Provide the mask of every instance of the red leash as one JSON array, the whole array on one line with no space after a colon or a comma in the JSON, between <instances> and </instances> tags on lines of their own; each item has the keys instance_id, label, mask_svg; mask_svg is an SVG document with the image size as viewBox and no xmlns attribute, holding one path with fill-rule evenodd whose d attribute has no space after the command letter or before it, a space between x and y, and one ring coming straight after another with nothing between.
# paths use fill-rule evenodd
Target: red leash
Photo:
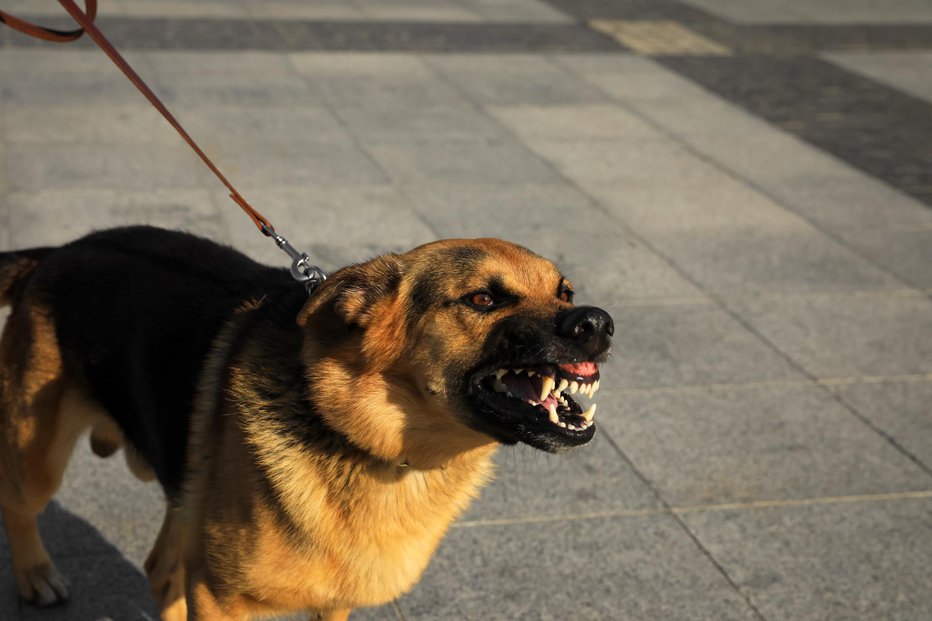
<instances>
[{"instance_id":1,"label":"red leash","mask_svg":"<svg viewBox=\"0 0 932 621\"><path fill-rule=\"evenodd\" d=\"M326 273L310 264L307 255L297 251L281 236L275 233L275 229L271 223L245 200L191 137L167 108L97 27L93 24L97 11L97 0L85 0L86 11L82 12L73 0L58 0L61 4L82 28L70 31L60 31L28 23L0 10L0 22L29 36L53 42L66 42L75 40L86 32L103 51L172 126L230 192L230 197L248 215L263 234L272 238L293 260L291 272L296 279L305 282L309 292L326 278Z\"/></svg>"}]
</instances>

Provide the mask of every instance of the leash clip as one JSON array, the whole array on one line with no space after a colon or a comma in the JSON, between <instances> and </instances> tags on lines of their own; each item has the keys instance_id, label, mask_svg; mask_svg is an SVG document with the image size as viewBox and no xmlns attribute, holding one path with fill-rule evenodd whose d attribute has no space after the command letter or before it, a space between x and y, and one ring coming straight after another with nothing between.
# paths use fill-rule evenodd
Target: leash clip
<instances>
[{"instance_id":1,"label":"leash clip","mask_svg":"<svg viewBox=\"0 0 932 621\"><path fill-rule=\"evenodd\" d=\"M262 232L273 239L278 247L288 254L292 261L290 268L291 275L296 281L304 283L308 295L312 295L317 288L327 279L328 274L316 265L311 264L310 259L306 253L299 252L282 236L278 234L268 226L263 223Z\"/></svg>"}]
</instances>

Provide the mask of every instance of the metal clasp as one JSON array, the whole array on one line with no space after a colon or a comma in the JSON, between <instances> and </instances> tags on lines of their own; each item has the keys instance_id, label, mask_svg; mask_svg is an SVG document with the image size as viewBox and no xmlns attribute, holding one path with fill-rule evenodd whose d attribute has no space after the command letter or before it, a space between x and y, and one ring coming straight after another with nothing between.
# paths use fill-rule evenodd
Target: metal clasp
<instances>
[{"instance_id":1,"label":"metal clasp","mask_svg":"<svg viewBox=\"0 0 932 621\"><path fill-rule=\"evenodd\" d=\"M297 251L285 238L274 231L263 225L263 232L274 240L277 246L287 253L292 260L290 271L291 275L296 281L303 282L309 296L314 293L317 287L327 279L328 274L317 266L310 263L310 259L307 254Z\"/></svg>"}]
</instances>

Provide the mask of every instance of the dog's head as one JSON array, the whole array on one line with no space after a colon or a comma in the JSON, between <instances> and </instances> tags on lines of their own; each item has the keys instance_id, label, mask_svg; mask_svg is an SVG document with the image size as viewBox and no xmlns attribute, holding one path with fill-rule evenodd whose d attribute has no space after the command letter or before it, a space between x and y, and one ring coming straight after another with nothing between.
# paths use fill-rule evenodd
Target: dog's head
<instances>
[{"instance_id":1,"label":"dog's head","mask_svg":"<svg viewBox=\"0 0 932 621\"><path fill-rule=\"evenodd\" d=\"M426 463L445 454L496 440L509 445L521 441L551 453L587 443L594 435L594 406L582 407L575 399L598 390L599 364L607 357L614 325L608 314L599 308L574 306L572 286L553 264L522 247L494 239L442 241L422 246L402 255L388 255L337 271L311 299L298 319L306 330L304 353L315 403L327 420L353 440L386 459L422 454Z\"/></svg>"}]
</instances>

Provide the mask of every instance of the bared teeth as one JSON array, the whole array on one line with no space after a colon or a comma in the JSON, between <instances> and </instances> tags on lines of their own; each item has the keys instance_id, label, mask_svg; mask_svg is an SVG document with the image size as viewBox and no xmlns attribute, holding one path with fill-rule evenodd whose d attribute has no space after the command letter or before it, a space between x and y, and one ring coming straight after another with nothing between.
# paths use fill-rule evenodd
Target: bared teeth
<instances>
[{"instance_id":1,"label":"bared teeth","mask_svg":"<svg viewBox=\"0 0 932 621\"><path fill-rule=\"evenodd\" d=\"M557 393L561 393L569 386L569 382L565 378L561 378L560 384L558 386L556 390Z\"/></svg>"},{"instance_id":2,"label":"bared teeth","mask_svg":"<svg viewBox=\"0 0 932 621\"><path fill-rule=\"evenodd\" d=\"M531 369L529 369L528 368L527 373L529 377L534 377L536 374L536 372Z\"/></svg>"},{"instance_id":3,"label":"bared teeth","mask_svg":"<svg viewBox=\"0 0 932 621\"><path fill-rule=\"evenodd\" d=\"M600 384L599 380L596 380L593 384L592 391L591 389L591 394L593 394L598 391Z\"/></svg>"},{"instance_id":4,"label":"bared teeth","mask_svg":"<svg viewBox=\"0 0 932 621\"><path fill-rule=\"evenodd\" d=\"M498 369L494 374L496 379L499 380L506 374L508 373L508 370L504 369Z\"/></svg>"},{"instance_id":5,"label":"bared teeth","mask_svg":"<svg viewBox=\"0 0 932 621\"><path fill-rule=\"evenodd\" d=\"M507 386L497 377L493 382L493 389L497 392L501 393L502 392L507 392Z\"/></svg>"},{"instance_id":6,"label":"bared teeth","mask_svg":"<svg viewBox=\"0 0 932 621\"><path fill-rule=\"evenodd\" d=\"M513 371L515 375L520 375L524 370L524 368L518 368Z\"/></svg>"},{"instance_id":7,"label":"bared teeth","mask_svg":"<svg viewBox=\"0 0 932 621\"><path fill-rule=\"evenodd\" d=\"M579 389L579 384L574 381L569 384L569 386L571 394L575 394L577 393Z\"/></svg>"},{"instance_id":8,"label":"bared teeth","mask_svg":"<svg viewBox=\"0 0 932 621\"><path fill-rule=\"evenodd\" d=\"M559 424L559 418L556 410L556 406L554 404L550 404L548 408L549 412L549 421L555 424Z\"/></svg>"},{"instance_id":9,"label":"bared teeth","mask_svg":"<svg viewBox=\"0 0 932 621\"><path fill-rule=\"evenodd\" d=\"M582 413L581 415L587 422L591 422L593 420L596 409L596 404L592 404L589 409Z\"/></svg>"},{"instance_id":10,"label":"bared teeth","mask_svg":"<svg viewBox=\"0 0 932 621\"><path fill-rule=\"evenodd\" d=\"M555 385L555 381L553 377L542 375L542 385L541 389L540 396L541 401L544 401L550 394L553 390Z\"/></svg>"}]
</instances>

